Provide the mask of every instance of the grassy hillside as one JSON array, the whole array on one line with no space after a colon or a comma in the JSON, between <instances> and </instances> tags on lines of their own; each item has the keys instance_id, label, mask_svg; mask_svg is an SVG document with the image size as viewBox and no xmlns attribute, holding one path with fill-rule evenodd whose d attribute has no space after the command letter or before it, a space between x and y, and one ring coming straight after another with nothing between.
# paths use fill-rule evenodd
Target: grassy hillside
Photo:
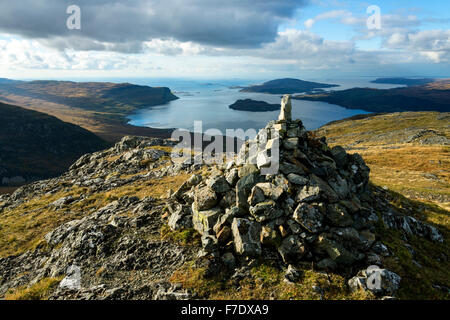
<instances>
[{"instance_id":1,"label":"grassy hillside","mask_svg":"<svg viewBox=\"0 0 450 320\"><path fill-rule=\"evenodd\" d=\"M170 145L158 146L156 141L144 141L136 151L122 144L87 159L59 179L53 179L22 190L20 201L0 197L0 261L13 261L12 256L32 251L45 257L64 248L48 244L44 237L46 233L68 221L106 216L111 225L103 231L114 229L108 235L112 244L109 255L128 256L120 248L129 248L129 243L137 245L148 242L152 244L136 255L144 255L156 245L170 248L162 253L173 252L172 245L198 250L200 238L193 229L170 230L165 223L170 215L170 197L193 173L212 174L211 168L204 167L191 171L176 171L168 158ZM441 232L444 239L442 243L413 235L407 235L396 229L390 229L380 220L376 227L377 239L382 240L392 254L382 257L383 265L402 277L400 290L396 296L400 299L449 299L450 271L448 260L450 228L450 214L445 208L448 203L449 187L448 124L449 114L435 113L402 113L360 116L326 125L312 134L318 137L325 135L330 146L342 144L349 152L360 152L371 169L372 189L379 199L386 199L395 210L435 226ZM167 270L163 278L194 293L197 299L375 299L373 295L361 291L351 292L347 285L348 278L339 273L319 271L314 263L302 263L297 266L302 275L297 283L284 282L284 271L276 261L260 263L254 260L249 261L250 270L241 277L232 277L222 272L206 276L207 266L197 263L196 254L186 255L186 261L175 266L165 261L162 267L150 259L139 271L132 268L105 268L97 261L103 259L103 255L97 255L83 269L83 285L88 288L103 284L113 288L126 284L147 290L150 284L161 281L161 273L156 278L151 275L152 270ZM30 271L15 270L11 279L19 279L5 294L6 299L44 299L50 296L61 278L45 278L36 283L29 283L36 276ZM165 152L154 159L147 159L142 156L153 150ZM55 205L62 199L72 199L63 205ZM159 251L150 257L155 259L162 255ZM427 178L429 174L436 176L439 181ZM125 238L127 246L118 246ZM152 199L147 208L145 199ZM381 218L382 212L377 210L376 214ZM110 205L114 210L105 211ZM99 216L98 212L108 212ZM375 185L388 187L383 189Z\"/></svg>"},{"instance_id":2,"label":"grassy hillside","mask_svg":"<svg viewBox=\"0 0 450 320\"><path fill-rule=\"evenodd\" d=\"M0 185L21 184L20 180L8 182L12 177L21 177L27 181L54 176L63 173L77 159L83 154L93 152L105 148L108 144L94 134L78 126L64 122L56 118L43 113L24 109L19 107L0 103L0 118L2 123L0 127Z\"/></svg>"},{"instance_id":3,"label":"grassy hillside","mask_svg":"<svg viewBox=\"0 0 450 320\"><path fill-rule=\"evenodd\" d=\"M450 120L450 113L424 112L405 112L389 114L359 116L346 120L336 121L322 127L315 132L319 135L326 136L330 145L341 145L351 152L356 152L361 154L371 169L371 180L381 186L386 186L411 198L434 202L445 208L450 209L450 129L448 125Z\"/></svg>"}]
</instances>

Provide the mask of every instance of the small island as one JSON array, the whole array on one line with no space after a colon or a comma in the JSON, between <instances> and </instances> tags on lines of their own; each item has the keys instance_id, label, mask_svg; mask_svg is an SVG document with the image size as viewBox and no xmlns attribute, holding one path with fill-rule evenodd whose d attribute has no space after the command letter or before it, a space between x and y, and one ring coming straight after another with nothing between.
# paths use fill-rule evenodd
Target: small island
<instances>
[{"instance_id":1,"label":"small island","mask_svg":"<svg viewBox=\"0 0 450 320\"><path fill-rule=\"evenodd\" d=\"M260 85L254 85L244 88L239 91L244 92L254 92L259 93L280 94L284 94L303 93L322 88L328 88L340 86L335 84L328 84L313 82L305 81L297 79L289 78L284 78L282 79L277 79L266 82Z\"/></svg>"},{"instance_id":2,"label":"small island","mask_svg":"<svg viewBox=\"0 0 450 320\"><path fill-rule=\"evenodd\" d=\"M258 112L265 112L281 110L279 109L281 108L280 104L270 104L264 101L258 101L250 99L242 99L238 100L229 106L230 109L241 111Z\"/></svg>"}]
</instances>

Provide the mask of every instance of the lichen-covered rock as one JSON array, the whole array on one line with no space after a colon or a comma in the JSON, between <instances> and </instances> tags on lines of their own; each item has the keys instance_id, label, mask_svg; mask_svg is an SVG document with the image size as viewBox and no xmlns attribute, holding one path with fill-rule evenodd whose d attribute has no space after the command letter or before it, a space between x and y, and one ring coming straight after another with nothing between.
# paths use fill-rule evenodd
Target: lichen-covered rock
<instances>
[{"instance_id":1,"label":"lichen-covered rock","mask_svg":"<svg viewBox=\"0 0 450 320\"><path fill-rule=\"evenodd\" d=\"M366 269L366 277L367 275L366 284L367 288L371 291L378 294L383 294L383 295L387 294L391 295L395 293L399 288L401 280L401 277L395 273L386 269L381 269L377 266L373 266Z\"/></svg>"},{"instance_id":2,"label":"lichen-covered rock","mask_svg":"<svg viewBox=\"0 0 450 320\"><path fill-rule=\"evenodd\" d=\"M194 208L193 209L192 221L194 229L197 230L200 234L205 235L212 233L213 228L222 213L222 209L217 207L209 210L199 211Z\"/></svg>"},{"instance_id":3,"label":"lichen-covered rock","mask_svg":"<svg viewBox=\"0 0 450 320\"><path fill-rule=\"evenodd\" d=\"M249 195L253 187L258 183L263 180L261 176L260 176L257 171L247 175L243 177L237 182L236 189L236 205L244 210L247 210L249 206L247 202L248 198Z\"/></svg>"},{"instance_id":4,"label":"lichen-covered rock","mask_svg":"<svg viewBox=\"0 0 450 320\"><path fill-rule=\"evenodd\" d=\"M338 204L331 204L327 206L327 213L326 217L327 217L333 226L344 227L350 226L353 224L353 220L351 216L351 215L348 214L346 209L342 206Z\"/></svg>"},{"instance_id":5,"label":"lichen-covered rock","mask_svg":"<svg viewBox=\"0 0 450 320\"><path fill-rule=\"evenodd\" d=\"M275 201L271 200L263 202L261 202L255 205L256 206L251 206L249 210L251 215L255 218L256 221L261 222L269 220L272 220L282 216L284 213L284 211L276 205Z\"/></svg>"},{"instance_id":6,"label":"lichen-covered rock","mask_svg":"<svg viewBox=\"0 0 450 320\"><path fill-rule=\"evenodd\" d=\"M323 225L323 216L317 208L313 206L306 203L300 203L295 210L293 215L293 219L301 225L307 230L312 233L316 233L320 231Z\"/></svg>"},{"instance_id":7,"label":"lichen-covered rock","mask_svg":"<svg viewBox=\"0 0 450 320\"><path fill-rule=\"evenodd\" d=\"M234 242L235 249L236 253L242 256L257 256L261 255L261 246L259 237L260 235L261 227L260 223L246 219L240 218L234 218L232 224L232 231Z\"/></svg>"},{"instance_id":8,"label":"lichen-covered rock","mask_svg":"<svg viewBox=\"0 0 450 320\"><path fill-rule=\"evenodd\" d=\"M287 175L287 179L290 180L288 181L296 185L302 186L306 185L309 181L309 180L307 177L299 175L294 173L291 173Z\"/></svg>"},{"instance_id":9,"label":"lichen-covered rock","mask_svg":"<svg viewBox=\"0 0 450 320\"><path fill-rule=\"evenodd\" d=\"M212 190L217 193L225 193L230 190L230 186L224 176L217 176L211 178L206 181L206 185Z\"/></svg>"},{"instance_id":10,"label":"lichen-covered rock","mask_svg":"<svg viewBox=\"0 0 450 320\"><path fill-rule=\"evenodd\" d=\"M295 235L290 236L286 237L278 248L278 251L281 257L286 264L292 263L296 263L306 254L306 249L303 243L299 237Z\"/></svg>"},{"instance_id":11,"label":"lichen-covered rock","mask_svg":"<svg viewBox=\"0 0 450 320\"><path fill-rule=\"evenodd\" d=\"M284 191L282 187L274 185L274 184L267 182L263 183L258 183L255 187L259 188L263 192L264 196L275 201L276 201L280 198Z\"/></svg>"},{"instance_id":12,"label":"lichen-covered rock","mask_svg":"<svg viewBox=\"0 0 450 320\"><path fill-rule=\"evenodd\" d=\"M346 265L350 265L354 263L360 259L358 258L363 258L357 256L353 253L348 250L341 244L335 241L331 240L325 235L321 235L318 239L316 246L320 249L326 252L331 259L338 264Z\"/></svg>"},{"instance_id":13,"label":"lichen-covered rock","mask_svg":"<svg viewBox=\"0 0 450 320\"><path fill-rule=\"evenodd\" d=\"M194 202L196 210L202 211L203 210L208 210L214 207L218 202L218 198L217 194L213 190L208 187L203 187L199 189L198 189L194 197Z\"/></svg>"},{"instance_id":14,"label":"lichen-covered rock","mask_svg":"<svg viewBox=\"0 0 450 320\"><path fill-rule=\"evenodd\" d=\"M261 230L260 237L260 241L263 245L267 245L276 246L280 240L280 237L276 230L272 228L269 226L263 226Z\"/></svg>"}]
</instances>

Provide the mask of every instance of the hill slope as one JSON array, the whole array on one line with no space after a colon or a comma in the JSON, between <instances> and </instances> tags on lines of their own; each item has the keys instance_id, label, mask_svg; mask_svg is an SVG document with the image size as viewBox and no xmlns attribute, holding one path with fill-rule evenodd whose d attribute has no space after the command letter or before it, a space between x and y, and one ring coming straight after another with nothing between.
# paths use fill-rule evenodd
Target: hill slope
<instances>
[{"instance_id":1,"label":"hill slope","mask_svg":"<svg viewBox=\"0 0 450 320\"><path fill-rule=\"evenodd\" d=\"M107 143L92 133L78 126L64 122L54 117L39 112L28 110L15 106L0 103L0 118L1 122L0 131L0 185L11 185L22 184L27 181L56 176L67 170L72 163L83 154L93 152L105 148Z\"/></svg>"},{"instance_id":2,"label":"hill slope","mask_svg":"<svg viewBox=\"0 0 450 320\"><path fill-rule=\"evenodd\" d=\"M412 111L429 111L450 112L450 80L442 80L418 86L414 86L403 88L384 89L362 88L355 88L339 91L310 95L301 95L293 97L292 99L318 101L322 101L342 106L349 109L359 109L374 112L389 112Z\"/></svg>"},{"instance_id":3,"label":"hill slope","mask_svg":"<svg viewBox=\"0 0 450 320\"><path fill-rule=\"evenodd\" d=\"M116 142L126 135L170 136L170 130L161 130L127 125L126 115L139 108L161 105L179 98L172 94L169 88L142 86L127 83L89 82L54 81L9 81L5 80L0 82L0 101L11 104L19 105L23 107L52 115L64 121L75 124L95 133L108 141Z\"/></svg>"},{"instance_id":4,"label":"hill slope","mask_svg":"<svg viewBox=\"0 0 450 320\"><path fill-rule=\"evenodd\" d=\"M450 210L450 130L449 125L450 113L424 112L402 112L402 113L362 115L330 123L317 130L316 134L327 137L329 145L342 145L347 151L360 153L371 168L371 180L379 185L387 187L415 199L432 201Z\"/></svg>"},{"instance_id":5,"label":"hill slope","mask_svg":"<svg viewBox=\"0 0 450 320\"><path fill-rule=\"evenodd\" d=\"M410 86L427 84L435 81L435 79L424 78L420 79L402 78L398 77L400 78L378 78L370 82L373 82L371 83L391 84L398 84Z\"/></svg>"},{"instance_id":6,"label":"hill slope","mask_svg":"<svg viewBox=\"0 0 450 320\"><path fill-rule=\"evenodd\" d=\"M287 201L282 207L291 216L294 209L290 195L304 183L306 192L321 191L303 202L300 207L311 211L295 213L296 219L303 222L302 226L282 217L265 222L270 230L261 237L245 236L245 228L238 228L243 235L241 243L261 241L264 252L260 259L242 258L235 252L236 231L216 233L201 238L192 227L192 212L187 204L193 201L193 211L198 205L227 207L234 202L233 194L242 199L243 184L248 192L259 173L255 166L221 166L173 164L168 156L175 143L167 140L127 137L110 149L83 156L62 176L22 187L13 194L0 197L0 295L10 299L149 299L153 298L240 299L375 299L373 294L360 290L350 290L347 280L359 270L360 264L347 265L347 275L333 270L333 262L328 259L326 264L319 264L309 255L304 255L305 260L288 267L274 249L282 243L286 244L279 252L286 258L286 253L303 254L296 245L289 245L291 238L309 247L324 242L310 228L324 226L305 224L306 220L324 214L333 221L346 213L346 219L336 223L350 224L348 214L353 214L352 227L332 227L320 236L335 238L327 244L337 250L310 252L314 255L330 255L332 260L338 261L348 254L337 242L350 246L362 244L361 250L371 249L370 255L358 257L366 262L383 266L401 276L400 288L396 294L399 299L449 299L450 281L448 262L449 213L432 205L404 198L399 194L367 183L367 169L359 156L347 154L338 148L331 149L311 132L289 129L290 133L302 137L297 150L291 137L285 146L295 150L284 153L282 173L268 178L260 193L255 189L248 201L265 199L267 191L279 201ZM344 192L332 178L337 172L363 193L353 193L353 201L338 201L347 206L341 214L329 215L330 208L319 205L335 192L331 188ZM73 264L81 268L81 287L68 291L60 282L66 275L67 268ZM239 211L231 210L219 219L226 226ZM212 224L215 210L205 211L204 225ZM359 230L361 221L364 225L370 221L370 230ZM270 190L271 183L289 188ZM227 191L232 191L222 198L211 197ZM219 256L215 240L221 239ZM348 179L364 176L363 182ZM311 185L312 179L320 184ZM355 238L359 231L363 237ZM268 214L280 212L268 210Z\"/></svg>"}]
</instances>

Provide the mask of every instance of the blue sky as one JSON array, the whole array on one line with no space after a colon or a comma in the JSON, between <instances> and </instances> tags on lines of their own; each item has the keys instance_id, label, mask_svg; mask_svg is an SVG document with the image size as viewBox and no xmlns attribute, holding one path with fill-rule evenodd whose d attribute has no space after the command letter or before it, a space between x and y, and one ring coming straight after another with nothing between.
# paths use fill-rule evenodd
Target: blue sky
<instances>
[{"instance_id":1,"label":"blue sky","mask_svg":"<svg viewBox=\"0 0 450 320\"><path fill-rule=\"evenodd\" d=\"M450 2L433 0L425 1L412 0L390 1L284 0L185 0L137 0L117 1L73 0L70 4L77 4L81 12L81 30L69 30L66 26L67 15L67 1L37 0L24 0L19 2L0 2L0 77L21 78L136 77L231 78L265 79L288 76L303 78L374 76L413 76L450 77ZM366 10L371 4L380 8L381 28L369 30L366 24L369 15Z\"/></svg>"},{"instance_id":2,"label":"blue sky","mask_svg":"<svg viewBox=\"0 0 450 320\"><path fill-rule=\"evenodd\" d=\"M329 9L338 10L346 10L352 13L356 16L367 16L366 11L367 7L372 4L379 6L381 10L381 14L397 14L401 16L406 16L410 15L415 16L423 23L416 26L417 30L449 29L450 25L450 1L440 0L421 1L415 0L409 0L389 1L385 0L372 2L358 1L316 1L316 5L307 6L298 11L295 16L296 21L295 28L302 28L305 21L322 13L332 11ZM336 19L328 19L317 22L312 30L316 33L328 39L337 41L348 40L355 36L354 30L351 26L343 24ZM289 25L281 25L280 30L290 27ZM360 48L365 48L363 44ZM367 48L372 48L371 44Z\"/></svg>"}]
</instances>

